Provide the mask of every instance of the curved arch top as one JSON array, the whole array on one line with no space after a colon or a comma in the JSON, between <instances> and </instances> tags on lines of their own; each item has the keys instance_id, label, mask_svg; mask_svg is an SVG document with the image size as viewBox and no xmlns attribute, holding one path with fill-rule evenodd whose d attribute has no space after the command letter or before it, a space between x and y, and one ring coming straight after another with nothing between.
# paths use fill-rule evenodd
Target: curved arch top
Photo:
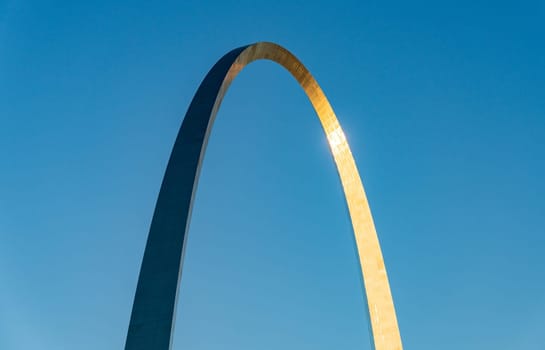
<instances>
[{"instance_id":1,"label":"curved arch top","mask_svg":"<svg viewBox=\"0 0 545 350\"><path fill-rule=\"evenodd\" d=\"M232 50L220 59L208 73L199 87L187 111L173 148L161 187L151 225L139 277L126 341L125 350L167 350L171 348L175 312L183 259L194 196L209 135L216 115L224 95L232 81L247 64L260 59L272 60L287 69L305 91L317 114L328 140L343 188L355 238L367 300L373 343L376 350L401 350L402 346L394 307L380 246L363 186L354 160L347 141L330 104L317 82L299 60L284 48L273 43L261 42Z\"/></svg>"}]
</instances>

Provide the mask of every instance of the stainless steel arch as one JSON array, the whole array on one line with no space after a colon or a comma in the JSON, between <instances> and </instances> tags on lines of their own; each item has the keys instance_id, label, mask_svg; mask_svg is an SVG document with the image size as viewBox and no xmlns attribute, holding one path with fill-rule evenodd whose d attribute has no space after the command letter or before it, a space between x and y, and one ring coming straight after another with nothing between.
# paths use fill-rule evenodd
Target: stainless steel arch
<instances>
[{"instance_id":1,"label":"stainless steel arch","mask_svg":"<svg viewBox=\"0 0 545 350\"><path fill-rule=\"evenodd\" d=\"M299 83L309 98L319 118L328 139L342 184L354 232L367 298L373 341L376 350L401 350L402 346L395 311L383 258L370 210L357 168L344 134L328 101L315 79L297 58L281 46L266 41L235 49L224 56L213 66L199 87L189 107L176 140L165 174L154 213L138 281L125 348L127 350L168 350L171 346L175 311L182 264L194 195L210 130L224 95L234 78L247 64L260 59L272 60L287 69Z\"/></svg>"}]
</instances>

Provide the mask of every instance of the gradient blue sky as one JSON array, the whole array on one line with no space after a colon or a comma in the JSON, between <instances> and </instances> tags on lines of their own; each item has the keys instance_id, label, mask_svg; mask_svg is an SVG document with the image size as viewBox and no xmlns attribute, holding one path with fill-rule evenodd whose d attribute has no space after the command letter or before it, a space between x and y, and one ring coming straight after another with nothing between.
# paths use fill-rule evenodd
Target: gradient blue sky
<instances>
[{"instance_id":1,"label":"gradient blue sky","mask_svg":"<svg viewBox=\"0 0 545 350\"><path fill-rule=\"evenodd\" d=\"M311 70L330 99L345 130L366 187L385 256L405 348L422 350L545 349L545 3L541 1L413 1L409 2L239 1L44 1L0 0L0 350L122 349L142 254L157 193L173 141L194 91L211 65L230 48L261 40L276 41L294 52ZM370 349L368 327L349 222L332 159L313 109L289 74L270 62L256 62L242 72L227 95L212 134L197 196L183 275L174 348L200 350L225 349Z\"/></svg>"}]
</instances>

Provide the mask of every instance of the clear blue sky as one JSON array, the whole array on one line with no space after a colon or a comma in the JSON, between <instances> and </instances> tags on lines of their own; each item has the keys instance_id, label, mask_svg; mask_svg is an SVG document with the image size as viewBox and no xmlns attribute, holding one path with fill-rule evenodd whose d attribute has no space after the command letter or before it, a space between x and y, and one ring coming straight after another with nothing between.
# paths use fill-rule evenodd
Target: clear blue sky
<instances>
[{"instance_id":1,"label":"clear blue sky","mask_svg":"<svg viewBox=\"0 0 545 350\"><path fill-rule=\"evenodd\" d=\"M541 1L382 1L378 2L270 1L51 1L0 0L0 350L123 349L137 276L156 196L177 130L195 90L209 68L226 50L259 40L275 41L293 51L311 70L330 99L349 139L367 191L386 260L405 348L422 350L545 349L545 3ZM269 62L257 62L241 73L224 100L208 147L192 221L177 316L175 349L211 350L276 349L370 349L368 329L351 231L335 169L324 137L309 102L287 72Z\"/></svg>"}]
</instances>

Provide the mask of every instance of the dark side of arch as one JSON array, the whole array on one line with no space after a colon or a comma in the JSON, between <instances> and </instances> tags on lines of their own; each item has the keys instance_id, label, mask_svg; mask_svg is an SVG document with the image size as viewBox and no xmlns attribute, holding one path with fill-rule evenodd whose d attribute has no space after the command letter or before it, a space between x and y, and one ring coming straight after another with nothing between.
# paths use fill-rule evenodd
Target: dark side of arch
<instances>
[{"instance_id":1,"label":"dark side of arch","mask_svg":"<svg viewBox=\"0 0 545 350\"><path fill-rule=\"evenodd\" d=\"M236 59L247 46L244 46L231 51L221 58L208 73L198 89L187 111L173 148L162 183L152 221L139 276L125 347L126 350L165 350L170 349L182 260L191 213L193 199L197 184L203 156L215 114L213 108L220 93L220 89L230 68Z\"/></svg>"}]
</instances>

